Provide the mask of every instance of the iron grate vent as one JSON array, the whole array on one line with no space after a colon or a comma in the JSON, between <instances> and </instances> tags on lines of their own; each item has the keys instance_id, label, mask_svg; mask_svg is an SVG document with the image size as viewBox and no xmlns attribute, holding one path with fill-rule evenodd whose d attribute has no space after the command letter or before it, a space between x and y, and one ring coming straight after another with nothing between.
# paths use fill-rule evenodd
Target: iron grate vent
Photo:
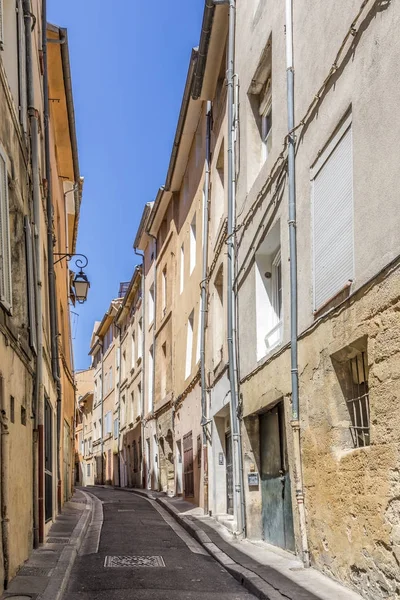
<instances>
[{"instance_id":1,"label":"iron grate vent","mask_svg":"<svg viewBox=\"0 0 400 600\"><path fill-rule=\"evenodd\" d=\"M50 577L51 574L53 569L51 568L37 567L33 567L25 566L20 569L17 574L19 576L45 576Z\"/></svg>"},{"instance_id":2,"label":"iron grate vent","mask_svg":"<svg viewBox=\"0 0 400 600\"><path fill-rule=\"evenodd\" d=\"M165 567L165 562L161 556L106 556L104 564L105 567L126 567L130 568L143 567Z\"/></svg>"},{"instance_id":3,"label":"iron grate vent","mask_svg":"<svg viewBox=\"0 0 400 600\"><path fill-rule=\"evenodd\" d=\"M70 540L69 538L53 537L49 537L46 541L48 542L46 543L59 544L68 544Z\"/></svg>"}]
</instances>

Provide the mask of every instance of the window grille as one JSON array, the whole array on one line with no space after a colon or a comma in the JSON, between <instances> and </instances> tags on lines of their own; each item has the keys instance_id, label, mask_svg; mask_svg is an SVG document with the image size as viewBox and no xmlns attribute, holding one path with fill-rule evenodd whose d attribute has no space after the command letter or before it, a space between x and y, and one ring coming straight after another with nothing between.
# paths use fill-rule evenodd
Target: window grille
<instances>
[{"instance_id":1,"label":"window grille","mask_svg":"<svg viewBox=\"0 0 400 600\"><path fill-rule=\"evenodd\" d=\"M366 352L358 353L354 358L349 360L349 382L350 380L349 396L346 400L351 420L350 430L355 448L370 446L370 422L369 397Z\"/></svg>"}]
</instances>

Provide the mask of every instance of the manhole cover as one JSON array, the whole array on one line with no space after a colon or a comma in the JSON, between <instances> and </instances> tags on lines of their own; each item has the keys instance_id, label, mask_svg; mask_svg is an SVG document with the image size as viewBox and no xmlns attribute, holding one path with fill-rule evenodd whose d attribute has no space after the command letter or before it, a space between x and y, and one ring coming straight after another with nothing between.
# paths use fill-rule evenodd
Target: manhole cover
<instances>
[{"instance_id":1,"label":"manhole cover","mask_svg":"<svg viewBox=\"0 0 400 600\"><path fill-rule=\"evenodd\" d=\"M106 556L104 566L107 567L130 567L128 568L137 567L165 567L164 559L160 556Z\"/></svg>"},{"instance_id":2,"label":"manhole cover","mask_svg":"<svg viewBox=\"0 0 400 600\"><path fill-rule=\"evenodd\" d=\"M47 543L58 544L68 544L70 540L68 539L70 538L59 538L53 537L55 538L49 538L47 539Z\"/></svg>"},{"instance_id":3,"label":"manhole cover","mask_svg":"<svg viewBox=\"0 0 400 600\"><path fill-rule=\"evenodd\" d=\"M25 566L27 567L22 567L18 572L18 576L47 576L49 577L52 571L52 569L50 568L34 567Z\"/></svg>"}]
</instances>

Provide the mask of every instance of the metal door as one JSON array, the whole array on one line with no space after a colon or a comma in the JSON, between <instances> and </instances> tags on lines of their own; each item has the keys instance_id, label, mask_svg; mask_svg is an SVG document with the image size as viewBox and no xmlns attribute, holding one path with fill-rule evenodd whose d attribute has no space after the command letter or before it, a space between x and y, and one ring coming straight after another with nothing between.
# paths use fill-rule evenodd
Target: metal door
<instances>
[{"instance_id":1,"label":"metal door","mask_svg":"<svg viewBox=\"0 0 400 600\"><path fill-rule=\"evenodd\" d=\"M234 510L233 501L233 472L232 449L232 437L230 433L225 434L226 462L226 483L227 505L227 514L233 515Z\"/></svg>"},{"instance_id":2,"label":"metal door","mask_svg":"<svg viewBox=\"0 0 400 600\"><path fill-rule=\"evenodd\" d=\"M63 449L64 483L64 499L65 503L69 498L70 494L70 432L70 428L68 423L64 420L64 440ZM86 473L84 473L83 481L86 477Z\"/></svg>"},{"instance_id":3,"label":"metal door","mask_svg":"<svg viewBox=\"0 0 400 600\"><path fill-rule=\"evenodd\" d=\"M263 533L263 538L270 543L285 549L294 551L295 547L294 538L290 480L288 468L283 401L271 410L260 416L261 458L262 515Z\"/></svg>"},{"instance_id":4,"label":"metal door","mask_svg":"<svg viewBox=\"0 0 400 600\"><path fill-rule=\"evenodd\" d=\"M45 520L46 522L52 519L53 513L53 415L52 408L48 399L45 399L44 416L44 432L45 466Z\"/></svg>"},{"instance_id":5,"label":"metal door","mask_svg":"<svg viewBox=\"0 0 400 600\"><path fill-rule=\"evenodd\" d=\"M186 497L194 497L194 483L193 460L193 447L192 432L190 432L183 437L184 464L184 492Z\"/></svg>"}]
</instances>

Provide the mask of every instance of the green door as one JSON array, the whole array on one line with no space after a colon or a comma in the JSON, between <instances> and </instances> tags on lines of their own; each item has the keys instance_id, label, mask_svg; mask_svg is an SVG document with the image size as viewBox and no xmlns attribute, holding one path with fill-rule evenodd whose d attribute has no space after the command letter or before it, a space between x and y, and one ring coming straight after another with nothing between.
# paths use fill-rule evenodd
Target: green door
<instances>
[{"instance_id":1,"label":"green door","mask_svg":"<svg viewBox=\"0 0 400 600\"><path fill-rule=\"evenodd\" d=\"M291 551L295 551L290 479L288 468L283 401L271 410L260 416L261 476L263 539L272 544Z\"/></svg>"}]
</instances>

